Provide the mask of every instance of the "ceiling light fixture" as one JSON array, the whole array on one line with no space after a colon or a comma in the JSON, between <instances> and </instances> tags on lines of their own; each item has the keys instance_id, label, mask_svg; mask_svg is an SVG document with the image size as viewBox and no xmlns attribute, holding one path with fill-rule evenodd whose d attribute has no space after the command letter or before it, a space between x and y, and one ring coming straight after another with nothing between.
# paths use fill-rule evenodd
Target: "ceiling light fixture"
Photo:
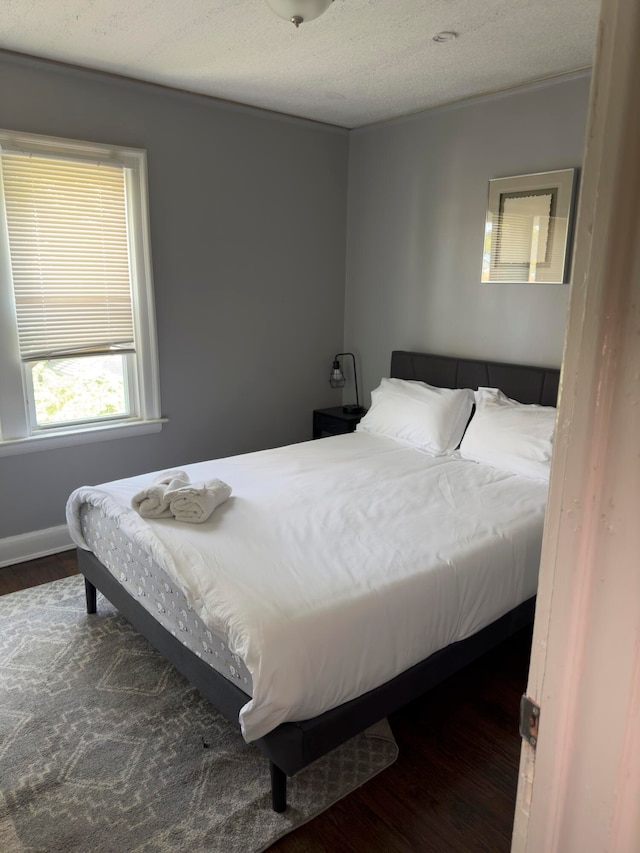
<instances>
[{"instance_id":1,"label":"ceiling light fixture","mask_svg":"<svg viewBox=\"0 0 640 853\"><path fill-rule=\"evenodd\" d=\"M323 14L329 7L334 0L266 0L267 5L271 8L273 12L282 18L291 22L298 28L300 24L307 22L316 18Z\"/></svg>"},{"instance_id":2,"label":"ceiling light fixture","mask_svg":"<svg viewBox=\"0 0 640 853\"><path fill-rule=\"evenodd\" d=\"M432 37L432 40L437 43L442 43L446 42L451 41L457 38L458 33L451 31L441 31Z\"/></svg>"}]
</instances>

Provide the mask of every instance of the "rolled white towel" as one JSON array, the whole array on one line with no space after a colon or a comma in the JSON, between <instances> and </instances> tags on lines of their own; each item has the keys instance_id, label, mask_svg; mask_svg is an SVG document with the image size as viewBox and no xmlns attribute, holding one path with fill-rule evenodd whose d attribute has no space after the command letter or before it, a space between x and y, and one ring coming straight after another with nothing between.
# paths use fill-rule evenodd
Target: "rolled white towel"
<instances>
[{"instance_id":1,"label":"rolled white towel","mask_svg":"<svg viewBox=\"0 0 640 853\"><path fill-rule=\"evenodd\" d=\"M164 496L168 501L171 514L179 521L195 523L201 523L207 520L218 506L228 499L232 490L228 484L218 478L213 480L185 485L168 491Z\"/></svg>"},{"instance_id":2,"label":"rolled white towel","mask_svg":"<svg viewBox=\"0 0 640 853\"><path fill-rule=\"evenodd\" d=\"M172 515L167 497L167 492L189 485L189 477L183 470L171 470L158 475L149 486L143 488L131 498L131 507L143 517L152 518L171 517Z\"/></svg>"}]
</instances>

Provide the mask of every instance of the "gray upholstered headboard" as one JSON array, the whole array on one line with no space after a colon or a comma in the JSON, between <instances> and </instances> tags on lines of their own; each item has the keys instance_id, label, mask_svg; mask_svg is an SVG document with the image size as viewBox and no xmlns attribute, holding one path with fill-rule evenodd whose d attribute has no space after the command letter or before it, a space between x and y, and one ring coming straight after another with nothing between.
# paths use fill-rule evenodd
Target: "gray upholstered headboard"
<instances>
[{"instance_id":1,"label":"gray upholstered headboard","mask_svg":"<svg viewBox=\"0 0 640 853\"><path fill-rule=\"evenodd\" d=\"M390 377L422 381L438 387L459 388L495 387L503 391L506 395L523 403L536 403L549 406L557 406L560 373L560 369L513 364L402 351L392 351Z\"/></svg>"}]
</instances>

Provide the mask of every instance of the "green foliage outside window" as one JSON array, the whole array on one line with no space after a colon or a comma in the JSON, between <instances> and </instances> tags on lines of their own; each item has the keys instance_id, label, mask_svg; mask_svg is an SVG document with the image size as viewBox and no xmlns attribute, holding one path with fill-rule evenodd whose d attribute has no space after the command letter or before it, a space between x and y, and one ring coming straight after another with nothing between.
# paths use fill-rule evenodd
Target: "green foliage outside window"
<instances>
[{"instance_id":1,"label":"green foliage outside window","mask_svg":"<svg viewBox=\"0 0 640 853\"><path fill-rule=\"evenodd\" d=\"M32 376L37 423L42 426L105 417L110 417L127 414L127 408L122 355L35 362L32 368Z\"/></svg>"}]
</instances>

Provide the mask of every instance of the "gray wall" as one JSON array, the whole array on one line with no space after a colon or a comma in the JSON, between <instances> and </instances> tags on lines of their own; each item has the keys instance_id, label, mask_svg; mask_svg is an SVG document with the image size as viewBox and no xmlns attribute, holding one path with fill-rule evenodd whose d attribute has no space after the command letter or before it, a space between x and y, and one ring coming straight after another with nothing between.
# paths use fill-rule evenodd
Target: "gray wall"
<instances>
[{"instance_id":1,"label":"gray wall","mask_svg":"<svg viewBox=\"0 0 640 853\"><path fill-rule=\"evenodd\" d=\"M352 132L350 150L345 348L356 350L361 368L366 401L381 376L388 375L390 350L400 348L552 366L560 366L570 287L561 285L480 283L480 278L488 181L493 178L581 166L587 117L590 77L583 74L546 84L463 103Z\"/></svg>"},{"instance_id":2,"label":"gray wall","mask_svg":"<svg viewBox=\"0 0 640 853\"><path fill-rule=\"evenodd\" d=\"M5 128L146 148L148 155L151 226L163 413L170 422L156 435L0 458L0 484L6 497L0 517L0 538L62 524L65 499L76 486L308 438L312 408L339 403L326 381L332 354L345 348L356 352L365 399L388 369L391 349L404 348L559 366L568 304L568 286L479 284L488 179L581 165L588 104L589 76L585 75L436 110L351 132L107 76L0 53L0 117Z\"/></svg>"},{"instance_id":3,"label":"gray wall","mask_svg":"<svg viewBox=\"0 0 640 853\"><path fill-rule=\"evenodd\" d=\"M311 409L337 402L327 380L333 354L343 348L348 132L107 76L0 53L0 122L4 128L144 148L148 155L151 232L163 413L170 420L159 434L0 458L0 481L4 497L0 519L0 538L64 523L64 504L73 488L176 465L311 438Z\"/></svg>"}]
</instances>

